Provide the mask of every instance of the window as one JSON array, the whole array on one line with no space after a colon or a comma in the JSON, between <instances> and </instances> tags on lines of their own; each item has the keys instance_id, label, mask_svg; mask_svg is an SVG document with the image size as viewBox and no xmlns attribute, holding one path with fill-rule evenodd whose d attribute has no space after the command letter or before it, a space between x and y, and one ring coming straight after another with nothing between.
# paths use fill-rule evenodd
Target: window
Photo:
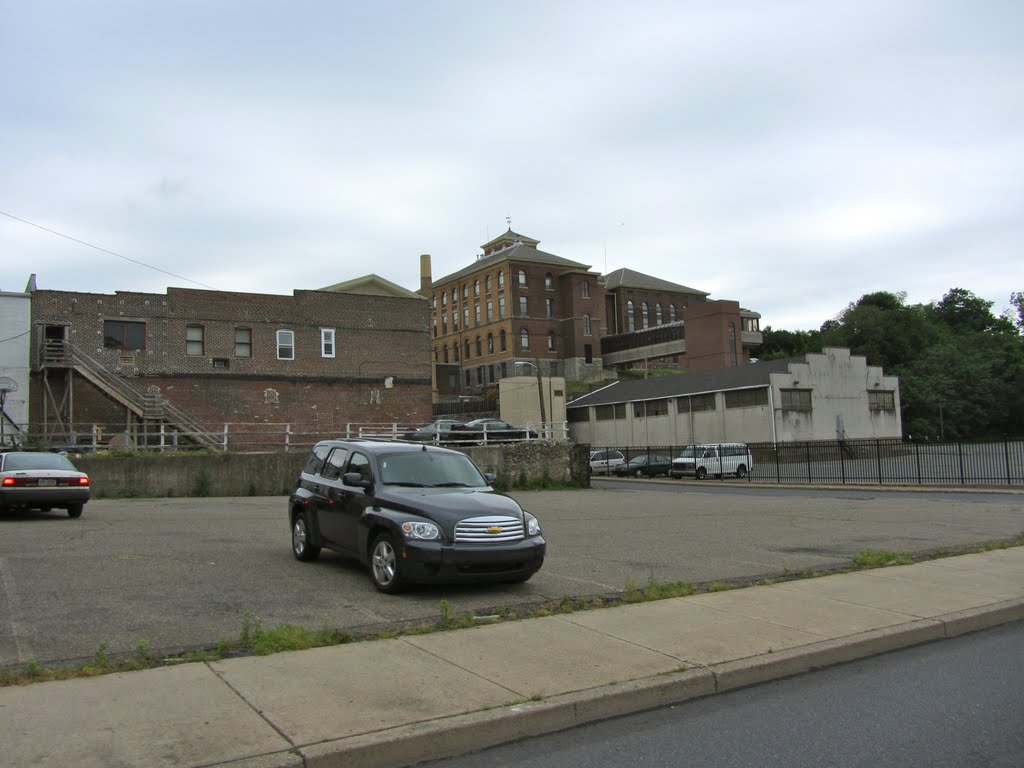
<instances>
[{"instance_id":1,"label":"window","mask_svg":"<svg viewBox=\"0 0 1024 768\"><path fill-rule=\"evenodd\" d=\"M649 316L648 305L646 301L642 303L642 328L645 329L649 327Z\"/></svg>"},{"instance_id":2,"label":"window","mask_svg":"<svg viewBox=\"0 0 1024 768\"><path fill-rule=\"evenodd\" d=\"M487 352L489 355L494 353L494 338L492 333L488 333L487 338Z\"/></svg>"},{"instance_id":3,"label":"window","mask_svg":"<svg viewBox=\"0 0 1024 768\"><path fill-rule=\"evenodd\" d=\"M551 273L546 273L544 278L545 290L553 290L553 278Z\"/></svg>"},{"instance_id":4,"label":"window","mask_svg":"<svg viewBox=\"0 0 1024 768\"><path fill-rule=\"evenodd\" d=\"M612 405L595 406L595 420L604 420L625 419L625 404L614 404Z\"/></svg>"},{"instance_id":5,"label":"window","mask_svg":"<svg viewBox=\"0 0 1024 768\"><path fill-rule=\"evenodd\" d=\"M635 325L634 305L632 300L628 300L626 308L627 331L636 331Z\"/></svg>"},{"instance_id":6,"label":"window","mask_svg":"<svg viewBox=\"0 0 1024 768\"><path fill-rule=\"evenodd\" d=\"M669 306L669 322L675 322L677 318L676 315L676 310L675 305L670 303Z\"/></svg>"},{"instance_id":7,"label":"window","mask_svg":"<svg viewBox=\"0 0 1024 768\"><path fill-rule=\"evenodd\" d=\"M335 448L331 452L320 473L323 478L330 480L336 480L341 478L348 454L348 450L344 448Z\"/></svg>"},{"instance_id":8,"label":"window","mask_svg":"<svg viewBox=\"0 0 1024 768\"><path fill-rule=\"evenodd\" d=\"M593 346L590 344L584 344L584 355L586 364L593 364Z\"/></svg>"},{"instance_id":9,"label":"window","mask_svg":"<svg viewBox=\"0 0 1024 768\"><path fill-rule=\"evenodd\" d=\"M431 308L432 310L436 310L437 306L437 296L435 293L432 297L431 304Z\"/></svg>"},{"instance_id":10,"label":"window","mask_svg":"<svg viewBox=\"0 0 1024 768\"><path fill-rule=\"evenodd\" d=\"M459 362L460 358L460 351L458 342L457 341L452 345L453 357L454 362Z\"/></svg>"},{"instance_id":11,"label":"window","mask_svg":"<svg viewBox=\"0 0 1024 768\"><path fill-rule=\"evenodd\" d=\"M484 368L481 366L476 369L476 376L478 385L482 385L485 383L484 378Z\"/></svg>"},{"instance_id":12,"label":"window","mask_svg":"<svg viewBox=\"0 0 1024 768\"><path fill-rule=\"evenodd\" d=\"M677 409L678 413L682 414L691 412L712 411L716 410L716 402L714 393L706 393L687 397L681 397L677 398Z\"/></svg>"},{"instance_id":13,"label":"window","mask_svg":"<svg viewBox=\"0 0 1024 768\"><path fill-rule=\"evenodd\" d=\"M236 357L252 357L252 330L248 328L235 328L234 335L234 353Z\"/></svg>"},{"instance_id":14,"label":"window","mask_svg":"<svg viewBox=\"0 0 1024 768\"><path fill-rule=\"evenodd\" d=\"M505 295L499 295L498 304L498 315L499 319L504 319L505 315Z\"/></svg>"},{"instance_id":15,"label":"window","mask_svg":"<svg viewBox=\"0 0 1024 768\"><path fill-rule=\"evenodd\" d=\"M138 350L145 349L145 323L141 322L104 320L104 347L109 349L132 350Z\"/></svg>"},{"instance_id":16,"label":"window","mask_svg":"<svg viewBox=\"0 0 1024 768\"><path fill-rule=\"evenodd\" d=\"M466 369L465 374L466 385L471 387L472 383L472 369Z\"/></svg>"},{"instance_id":17,"label":"window","mask_svg":"<svg viewBox=\"0 0 1024 768\"><path fill-rule=\"evenodd\" d=\"M526 272L521 269L518 272L518 284L520 288L527 288L527 283Z\"/></svg>"},{"instance_id":18,"label":"window","mask_svg":"<svg viewBox=\"0 0 1024 768\"><path fill-rule=\"evenodd\" d=\"M589 281L585 280L581 282L581 298L590 298L590 290Z\"/></svg>"},{"instance_id":19,"label":"window","mask_svg":"<svg viewBox=\"0 0 1024 768\"><path fill-rule=\"evenodd\" d=\"M591 318L589 314L585 314L582 319L583 329L583 336L592 336L592 329Z\"/></svg>"},{"instance_id":20,"label":"window","mask_svg":"<svg viewBox=\"0 0 1024 768\"><path fill-rule=\"evenodd\" d=\"M485 289L487 293L490 293L492 289L492 279L490 275L485 276Z\"/></svg>"},{"instance_id":21,"label":"window","mask_svg":"<svg viewBox=\"0 0 1024 768\"><path fill-rule=\"evenodd\" d=\"M589 413L590 409L586 407L568 408L567 411L567 420L571 423L589 422Z\"/></svg>"},{"instance_id":22,"label":"window","mask_svg":"<svg viewBox=\"0 0 1024 768\"><path fill-rule=\"evenodd\" d=\"M449 363L449 349L446 344L442 349L443 361L445 364Z\"/></svg>"},{"instance_id":23,"label":"window","mask_svg":"<svg viewBox=\"0 0 1024 768\"><path fill-rule=\"evenodd\" d=\"M894 391L868 390L868 397L869 409L873 411L895 411L895 400Z\"/></svg>"},{"instance_id":24,"label":"window","mask_svg":"<svg viewBox=\"0 0 1024 768\"><path fill-rule=\"evenodd\" d=\"M445 335L448 333L448 318L447 314L442 316L442 334Z\"/></svg>"},{"instance_id":25,"label":"window","mask_svg":"<svg viewBox=\"0 0 1024 768\"><path fill-rule=\"evenodd\" d=\"M432 319L432 335L436 338L438 334L438 328L437 319L436 317Z\"/></svg>"},{"instance_id":26,"label":"window","mask_svg":"<svg viewBox=\"0 0 1024 768\"><path fill-rule=\"evenodd\" d=\"M186 354L193 356L200 356L204 354L204 327L199 325L190 325L186 327Z\"/></svg>"},{"instance_id":27,"label":"window","mask_svg":"<svg viewBox=\"0 0 1024 768\"><path fill-rule=\"evenodd\" d=\"M471 356L471 347L470 340L467 338L464 343L464 360L468 361Z\"/></svg>"},{"instance_id":28,"label":"window","mask_svg":"<svg viewBox=\"0 0 1024 768\"><path fill-rule=\"evenodd\" d=\"M547 336L547 348L550 352L555 350L555 336L554 332L549 332Z\"/></svg>"},{"instance_id":29,"label":"window","mask_svg":"<svg viewBox=\"0 0 1024 768\"><path fill-rule=\"evenodd\" d=\"M659 326L663 324L663 317L662 306L660 302L657 302L655 309L655 324Z\"/></svg>"},{"instance_id":30,"label":"window","mask_svg":"<svg viewBox=\"0 0 1024 768\"><path fill-rule=\"evenodd\" d=\"M463 312L464 328L469 328L469 313L470 311L468 305L463 308Z\"/></svg>"},{"instance_id":31,"label":"window","mask_svg":"<svg viewBox=\"0 0 1024 768\"><path fill-rule=\"evenodd\" d=\"M488 376L488 380L492 383L496 381L495 376L495 367L492 363L491 365L489 365L487 370Z\"/></svg>"},{"instance_id":32,"label":"window","mask_svg":"<svg viewBox=\"0 0 1024 768\"><path fill-rule=\"evenodd\" d=\"M528 317L527 304L527 296L519 296L519 315L522 317Z\"/></svg>"},{"instance_id":33,"label":"window","mask_svg":"<svg viewBox=\"0 0 1024 768\"><path fill-rule=\"evenodd\" d=\"M500 351L507 351L507 345L506 330L502 329L499 335L499 345Z\"/></svg>"},{"instance_id":34,"label":"window","mask_svg":"<svg viewBox=\"0 0 1024 768\"><path fill-rule=\"evenodd\" d=\"M474 297L479 297L480 295L480 284L479 280L475 280L474 283Z\"/></svg>"},{"instance_id":35,"label":"window","mask_svg":"<svg viewBox=\"0 0 1024 768\"><path fill-rule=\"evenodd\" d=\"M734 408L744 408L762 406L768 405L768 392L767 388L758 388L754 389L749 389L729 391L725 392L725 408L729 409Z\"/></svg>"},{"instance_id":36,"label":"window","mask_svg":"<svg viewBox=\"0 0 1024 768\"><path fill-rule=\"evenodd\" d=\"M276 334L277 344L277 358L281 360L294 360L294 332L290 330L278 330Z\"/></svg>"},{"instance_id":37,"label":"window","mask_svg":"<svg viewBox=\"0 0 1024 768\"><path fill-rule=\"evenodd\" d=\"M546 316L548 319L552 319L555 317L554 310L554 299L548 298L545 301Z\"/></svg>"},{"instance_id":38,"label":"window","mask_svg":"<svg viewBox=\"0 0 1024 768\"><path fill-rule=\"evenodd\" d=\"M486 304L486 313L487 321L490 322L494 320L493 303L493 299L487 299Z\"/></svg>"},{"instance_id":39,"label":"window","mask_svg":"<svg viewBox=\"0 0 1024 768\"><path fill-rule=\"evenodd\" d=\"M335 328L321 328L321 349L322 357L327 358L335 358Z\"/></svg>"},{"instance_id":40,"label":"window","mask_svg":"<svg viewBox=\"0 0 1024 768\"><path fill-rule=\"evenodd\" d=\"M453 310L452 315L452 327L453 331L457 331L459 328L459 318L457 310Z\"/></svg>"},{"instance_id":41,"label":"window","mask_svg":"<svg viewBox=\"0 0 1024 768\"><path fill-rule=\"evenodd\" d=\"M741 319L742 331L759 332L759 318L754 318L745 317Z\"/></svg>"},{"instance_id":42,"label":"window","mask_svg":"<svg viewBox=\"0 0 1024 768\"><path fill-rule=\"evenodd\" d=\"M476 354L478 358L482 356L482 338L478 335L475 340Z\"/></svg>"},{"instance_id":43,"label":"window","mask_svg":"<svg viewBox=\"0 0 1024 768\"><path fill-rule=\"evenodd\" d=\"M530 348L529 331L525 328L520 331L520 347L525 350Z\"/></svg>"},{"instance_id":44,"label":"window","mask_svg":"<svg viewBox=\"0 0 1024 768\"><path fill-rule=\"evenodd\" d=\"M499 290L503 289L505 284L504 277L504 272L502 271L498 273L497 279L498 285Z\"/></svg>"},{"instance_id":45,"label":"window","mask_svg":"<svg viewBox=\"0 0 1024 768\"><path fill-rule=\"evenodd\" d=\"M447 292L442 292L442 300L441 302L442 308L446 307L448 302L448 296ZM454 293L453 295L453 302L454 300ZM435 301L435 307L436 305L436 299Z\"/></svg>"},{"instance_id":46,"label":"window","mask_svg":"<svg viewBox=\"0 0 1024 768\"><path fill-rule=\"evenodd\" d=\"M807 389L781 389L781 410L812 411L811 390Z\"/></svg>"},{"instance_id":47,"label":"window","mask_svg":"<svg viewBox=\"0 0 1024 768\"><path fill-rule=\"evenodd\" d=\"M660 399L657 400L634 403L634 416L638 418L645 417L663 416L668 415L668 399Z\"/></svg>"},{"instance_id":48,"label":"window","mask_svg":"<svg viewBox=\"0 0 1024 768\"><path fill-rule=\"evenodd\" d=\"M457 303L458 299L458 295L457 290L456 288L452 288L451 293L452 302L453 306Z\"/></svg>"},{"instance_id":49,"label":"window","mask_svg":"<svg viewBox=\"0 0 1024 768\"><path fill-rule=\"evenodd\" d=\"M475 323L478 327L481 321L481 308L479 304L475 304L474 307L474 313Z\"/></svg>"},{"instance_id":50,"label":"window","mask_svg":"<svg viewBox=\"0 0 1024 768\"><path fill-rule=\"evenodd\" d=\"M463 283L462 290L462 297L464 302L469 300L468 299L468 285L464 284Z\"/></svg>"},{"instance_id":51,"label":"window","mask_svg":"<svg viewBox=\"0 0 1024 768\"><path fill-rule=\"evenodd\" d=\"M228 358L212 358L212 366L215 368L229 368L230 364Z\"/></svg>"}]
</instances>

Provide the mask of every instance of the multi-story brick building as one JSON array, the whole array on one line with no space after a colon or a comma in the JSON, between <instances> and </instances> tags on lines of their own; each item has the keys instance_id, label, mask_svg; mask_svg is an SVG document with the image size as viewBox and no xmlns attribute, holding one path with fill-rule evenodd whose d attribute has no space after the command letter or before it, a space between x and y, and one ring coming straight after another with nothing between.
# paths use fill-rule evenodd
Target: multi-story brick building
<instances>
[{"instance_id":1,"label":"multi-story brick building","mask_svg":"<svg viewBox=\"0 0 1024 768\"><path fill-rule=\"evenodd\" d=\"M120 292L105 294L39 290L32 291L33 356L31 418L34 430L56 440L62 432L70 436L93 423L130 432L139 424L156 421L186 431L199 425L205 430L225 423L299 425L308 433L335 434L351 423L416 423L431 418L430 340L426 300L413 293L382 295L362 281L323 290L297 290L290 296L169 288L166 294ZM346 286L372 293L339 292Z\"/></svg>"},{"instance_id":2,"label":"multi-story brick building","mask_svg":"<svg viewBox=\"0 0 1024 768\"><path fill-rule=\"evenodd\" d=\"M483 252L473 264L437 280L432 280L429 255L421 256L421 294L430 299L433 351L439 398L465 393L475 394L504 377L532 371L518 368L516 362L528 362L549 373L574 381L598 376L606 369L652 366L697 370L746 364L761 342L759 315L732 301L708 301L708 293L623 268L603 277L589 266L539 250L539 241L509 230L481 247Z\"/></svg>"}]
</instances>

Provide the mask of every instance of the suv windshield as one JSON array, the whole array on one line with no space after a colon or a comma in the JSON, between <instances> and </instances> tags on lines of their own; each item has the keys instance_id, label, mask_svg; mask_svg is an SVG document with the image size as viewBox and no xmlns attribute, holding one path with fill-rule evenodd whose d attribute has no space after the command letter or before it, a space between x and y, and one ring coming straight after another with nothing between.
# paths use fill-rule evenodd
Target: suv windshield
<instances>
[{"instance_id":1,"label":"suv windshield","mask_svg":"<svg viewBox=\"0 0 1024 768\"><path fill-rule=\"evenodd\" d=\"M380 463L381 482L386 485L395 485L417 487L487 487L488 483L472 461L466 455L417 451L382 456Z\"/></svg>"}]
</instances>

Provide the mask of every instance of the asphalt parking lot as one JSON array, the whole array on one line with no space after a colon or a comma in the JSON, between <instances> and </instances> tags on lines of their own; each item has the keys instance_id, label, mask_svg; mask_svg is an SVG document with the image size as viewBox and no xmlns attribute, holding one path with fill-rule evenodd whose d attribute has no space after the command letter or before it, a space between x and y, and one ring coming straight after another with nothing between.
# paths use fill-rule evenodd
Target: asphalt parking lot
<instances>
[{"instance_id":1,"label":"asphalt parking lot","mask_svg":"<svg viewBox=\"0 0 1024 768\"><path fill-rule=\"evenodd\" d=\"M693 583L764 576L841 565L863 548L915 552L1014 538L1024 531L1024 494L836 489L795 489L686 482L599 481L591 490L514 493L525 507L540 517L549 546L546 565L529 583L512 586L419 588L398 597L378 594L360 567L326 551L316 563L299 563L291 556L285 497L94 500L79 520L69 520L63 512L0 515L0 666L90 658L103 646L108 654L131 653L140 642L167 653L238 638L247 619L271 626L285 623L366 632L440 616L442 599L453 613L531 606L550 598L619 594L629 583L684 580Z\"/></svg>"}]
</instances>

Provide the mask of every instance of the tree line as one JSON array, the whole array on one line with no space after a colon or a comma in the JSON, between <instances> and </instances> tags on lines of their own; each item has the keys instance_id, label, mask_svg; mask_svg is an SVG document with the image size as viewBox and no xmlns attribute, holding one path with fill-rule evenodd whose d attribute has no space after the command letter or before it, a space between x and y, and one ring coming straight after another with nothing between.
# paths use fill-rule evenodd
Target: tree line
<instances>
[{"instance_id":1,"label":"tree line","mask_svg":"<svg viewBox=\"0 0 1024 768\"><path fill-rule=\"evenodd\" d=\"M864 295L815 331L789 331L764 327L760 359L787 358L820 351L825 347L848 347L852 354L865 356L869 365L881 366L886 374L899 376L903 434L914 439L978 439L1024 436L1024 292L1010 293L1012 310L996 317L992 303L963 288L953 288L937 301L926 304L907 304L905 292L875 292Z\"/></svg>"}]
</instances>

